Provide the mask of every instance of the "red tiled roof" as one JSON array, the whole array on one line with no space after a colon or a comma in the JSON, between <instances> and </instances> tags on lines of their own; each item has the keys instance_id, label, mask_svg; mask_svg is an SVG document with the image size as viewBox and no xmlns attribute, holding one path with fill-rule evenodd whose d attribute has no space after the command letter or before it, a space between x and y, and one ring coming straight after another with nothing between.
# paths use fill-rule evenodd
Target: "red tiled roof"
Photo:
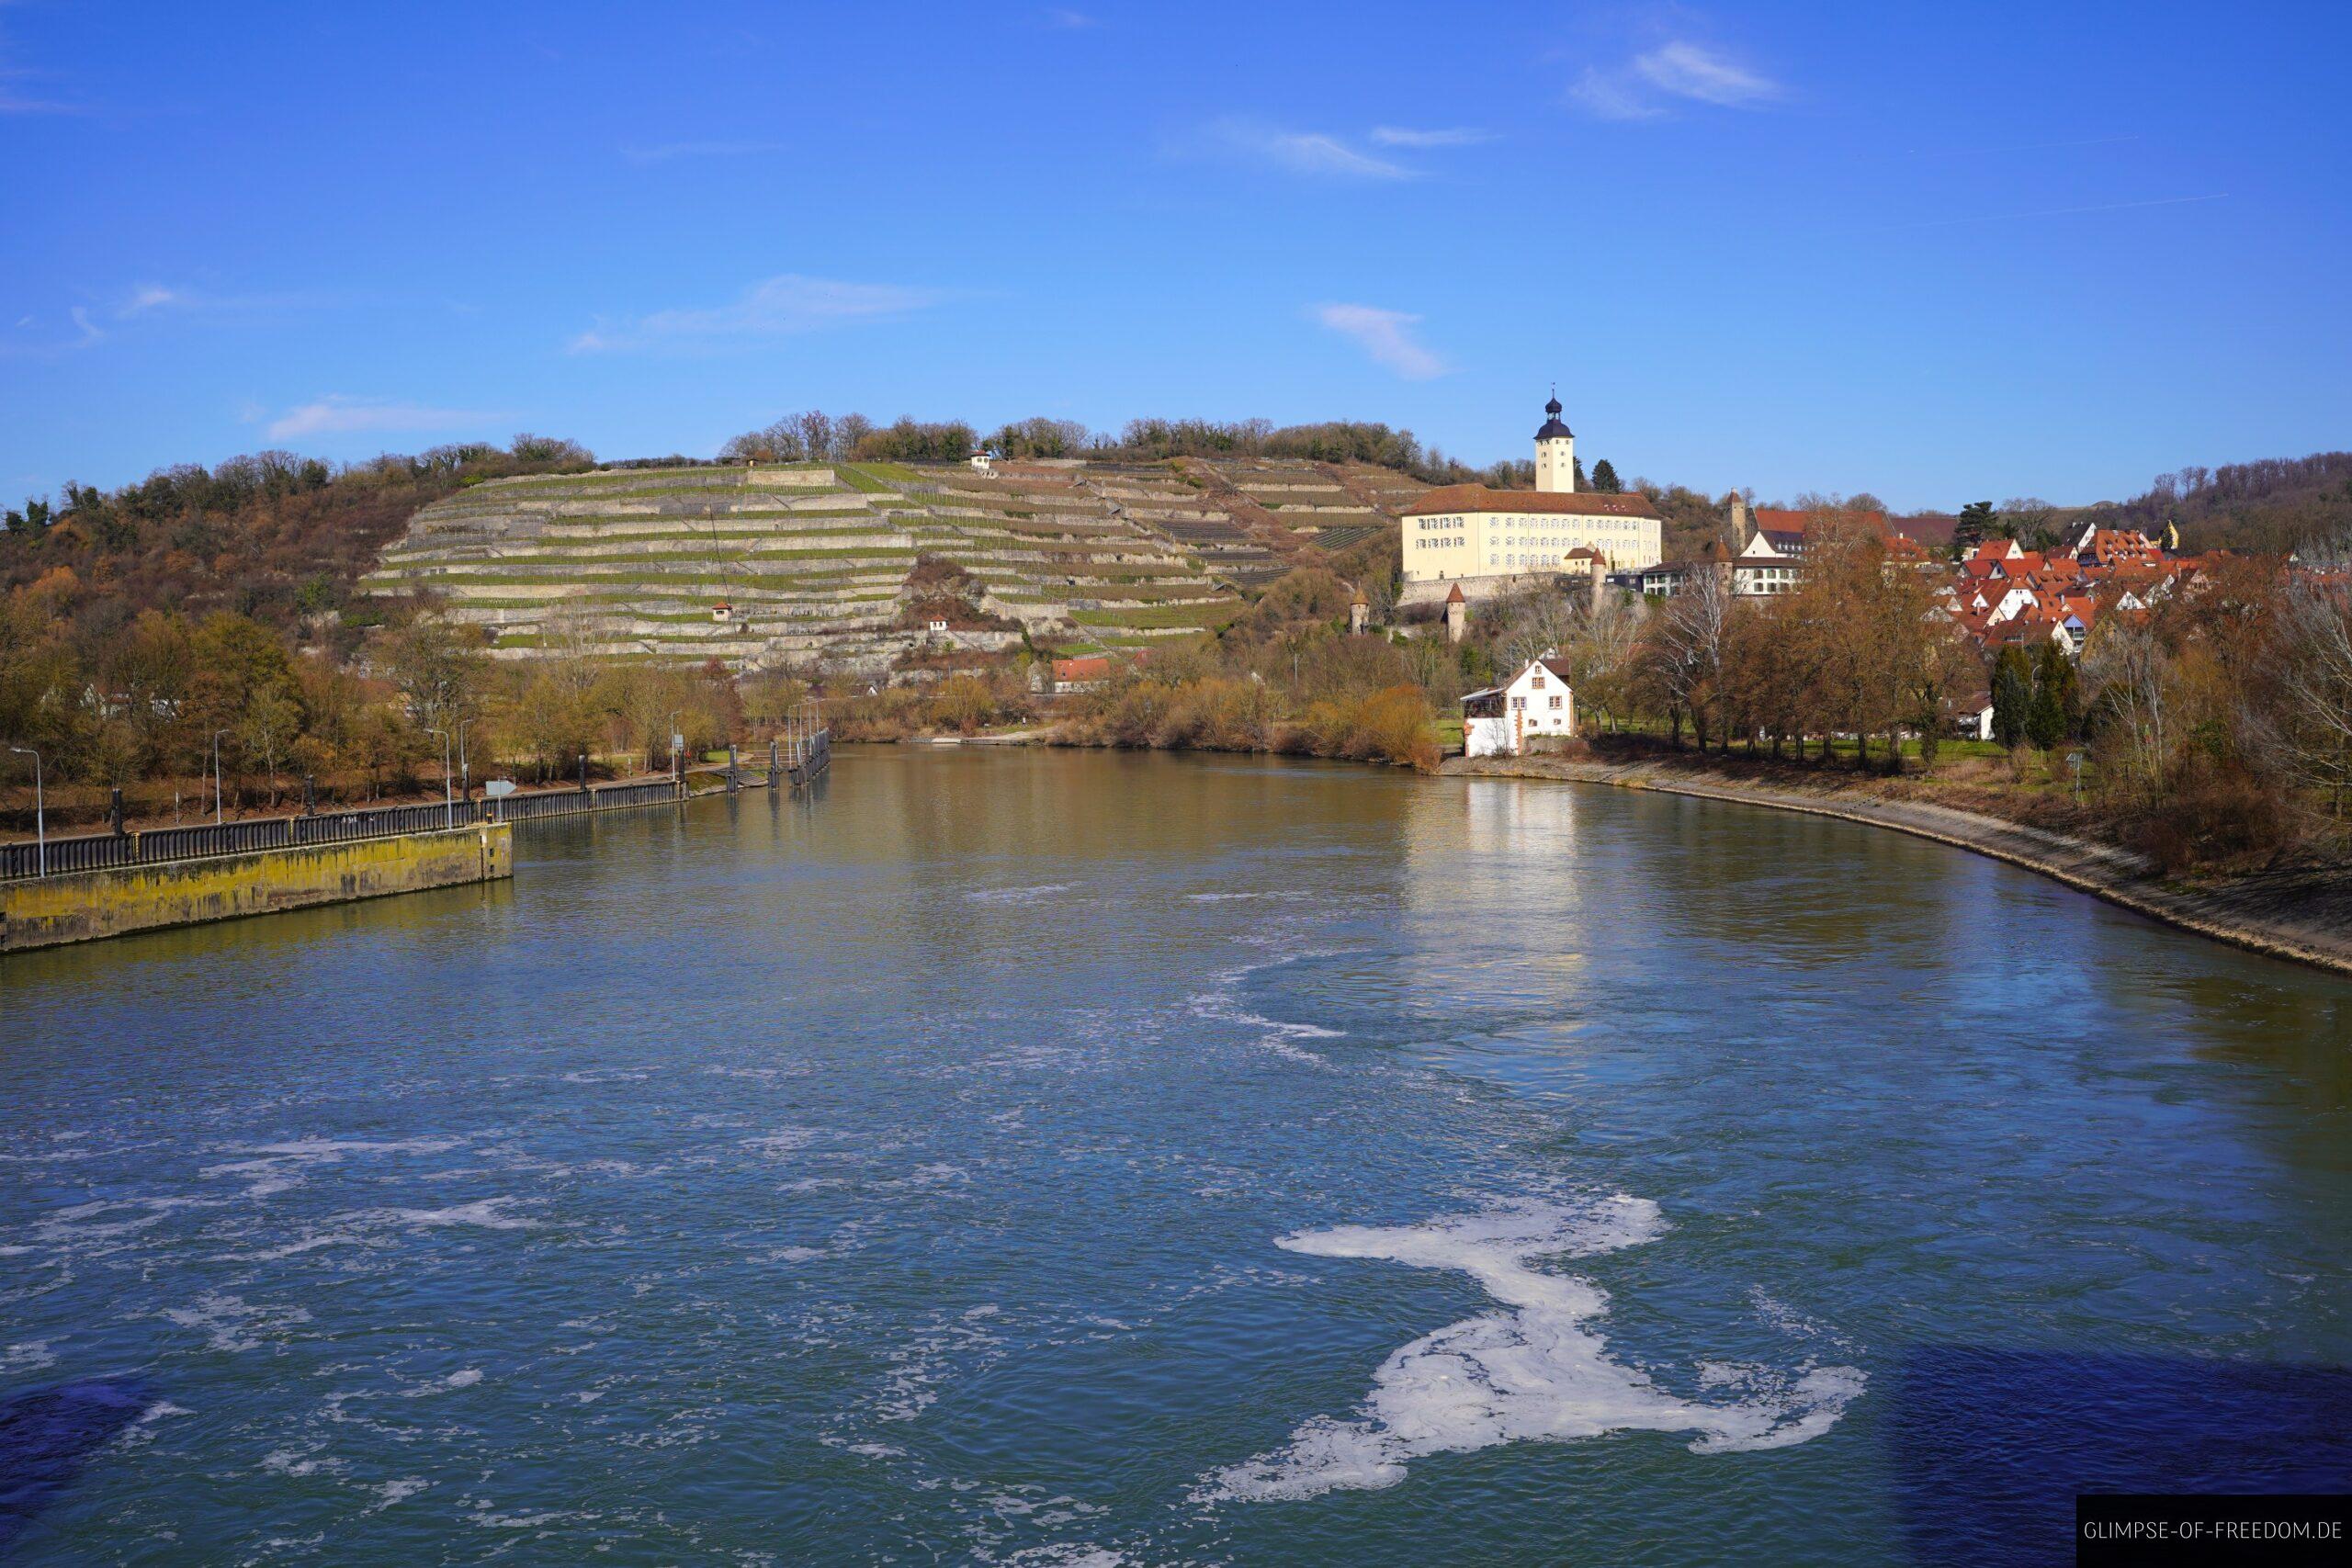
<instances>
[{"instance_id":1,"label":"red tiled roof","mask_svg":"<svg viewBox=\"0 0 2352 1568\"><path fill-rule=\"evenodd\" d=\"M1424 492L1402 511L1400 515L1412 516L1453 513L1505 512L1655 518L1657 514L1646 496L1637 492L1619 494L1589 491L1563 492L1501 491L1481 485L1466 484L1439 487Z\"/></svg>"},{"instance_id":2,"label":"red tiled roof","mask_svg":"<svg viewBox=\"0 0 2352 1568\"><path fill-rule=\"evenodd\" d=\"M1911 516L1890 519L1890 527L1894 534L1932 547L1945 547L1951 543L1958 523L1957 517L1951 514L1921 513Z\"/></svg>"}]
</instances>

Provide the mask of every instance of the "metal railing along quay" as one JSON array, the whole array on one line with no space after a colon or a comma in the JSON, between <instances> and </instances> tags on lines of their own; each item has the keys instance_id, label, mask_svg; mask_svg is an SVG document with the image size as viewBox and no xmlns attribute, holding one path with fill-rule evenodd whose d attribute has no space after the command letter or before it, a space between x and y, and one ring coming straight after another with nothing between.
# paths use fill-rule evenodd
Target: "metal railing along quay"
<instances>
[{"instance_id":1,"label":"metal railing along quay","mask_svg":"<svg viewBox=\"0 0 2352 1568\"><path fill-rule=\"evenodd\" d=\"M640 783L513 795L503 797L381 807L81 836L0 845L0 882L325 843L421 833L482 823L499 823L680 800L687 796L684 781L665 779Z\"/></svg>"}]
</instances>

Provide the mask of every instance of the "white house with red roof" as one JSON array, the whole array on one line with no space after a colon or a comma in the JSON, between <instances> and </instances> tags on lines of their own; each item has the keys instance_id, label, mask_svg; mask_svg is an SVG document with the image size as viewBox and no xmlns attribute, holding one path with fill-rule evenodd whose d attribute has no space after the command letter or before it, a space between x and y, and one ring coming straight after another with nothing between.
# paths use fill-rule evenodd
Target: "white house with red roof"
<instances>
[{"instance_id":1,"label":"white house with red roof","mask_svg":"<svg viewBox=\"0 0 2352 1568\"><path fill-rule=\"evenodd\" d=\"M1463 698L1465 756L1521 755L1528 741L1541 738L1567 739L1576 732L1574 697L1567 668L1554 651L1532 660L1508 682L1469 694Z\"/></svg>"}]
</instances>

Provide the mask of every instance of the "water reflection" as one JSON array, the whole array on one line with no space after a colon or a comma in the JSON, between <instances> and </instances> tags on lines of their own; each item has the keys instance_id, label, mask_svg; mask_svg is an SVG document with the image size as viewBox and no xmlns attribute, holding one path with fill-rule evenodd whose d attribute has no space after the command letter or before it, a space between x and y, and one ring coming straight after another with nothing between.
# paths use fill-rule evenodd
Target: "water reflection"
<instances>
[{"instance_id":1,"label":"water reflection","mask_svg":"<svg viewBox=\"0 0 2352 1568\"><path fill-rule=\"evenodd\" d=\"M1913 1551L1939 1424L2016 1437L2097 1427L2098 1385L2164 1382L2041 1369L2030 1357L2132 1356L2161 1366L2334 1366L2349 1349L2342 983L2177 935L1992 863L1854 826L1623 792L1232 758L845 748L821 789L528 826L513 886L212 928L0 964L0 1387L15 1393L135 1367L198 1414L104 1438L20 1536L27 1561L250 1557L264 1519L295 1559L467 1557L992 1561L1713 1561L1733 1519L1747 1562L1879 1562ZM1491 1382L1605 1355L1608 1399L1407 1438L1459 1340ZM1216 1489L1255 1455L1346 1456L1345 1434L1413 1450L1391 1487ZM1780 1450L1692 1453L1690 1430L1768 1408ZM1601 1247L1569 1217L1639 1212L1640 1243ZM2063 1422L2030 1404L2042 1382L2072 1389ZM1413 1268L1340 1255L1369 1235Z\"/></svg>"}]
</instances>

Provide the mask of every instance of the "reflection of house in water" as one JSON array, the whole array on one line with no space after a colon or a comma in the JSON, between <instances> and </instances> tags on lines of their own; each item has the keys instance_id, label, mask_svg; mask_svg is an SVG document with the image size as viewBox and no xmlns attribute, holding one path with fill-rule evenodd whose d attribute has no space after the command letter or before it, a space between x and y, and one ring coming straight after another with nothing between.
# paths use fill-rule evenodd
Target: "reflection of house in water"
<instances>
[{"instance_id":1,"label":"reflection of house in water","mask_svg":"<svg viewBox=\"0 0 2352 1568\"><path fill-rule=\"evenodd\" d=\"M1471 778L1414 792L1399 823L1397 918L1401 936L1388 963L1408 1012L1440 1039L1499 1026L1566 1035L1583 1027L1572 1010L1561 1009L1579 992L1590 967L1589 954L1651 937L1639 912L1624 908L1624 891L1591 875L1594 854L1615 852L1615 846L1588 844L1582 817L1611 808L1596 792L1552 781Z\"/></svg>"}]
</instances>

